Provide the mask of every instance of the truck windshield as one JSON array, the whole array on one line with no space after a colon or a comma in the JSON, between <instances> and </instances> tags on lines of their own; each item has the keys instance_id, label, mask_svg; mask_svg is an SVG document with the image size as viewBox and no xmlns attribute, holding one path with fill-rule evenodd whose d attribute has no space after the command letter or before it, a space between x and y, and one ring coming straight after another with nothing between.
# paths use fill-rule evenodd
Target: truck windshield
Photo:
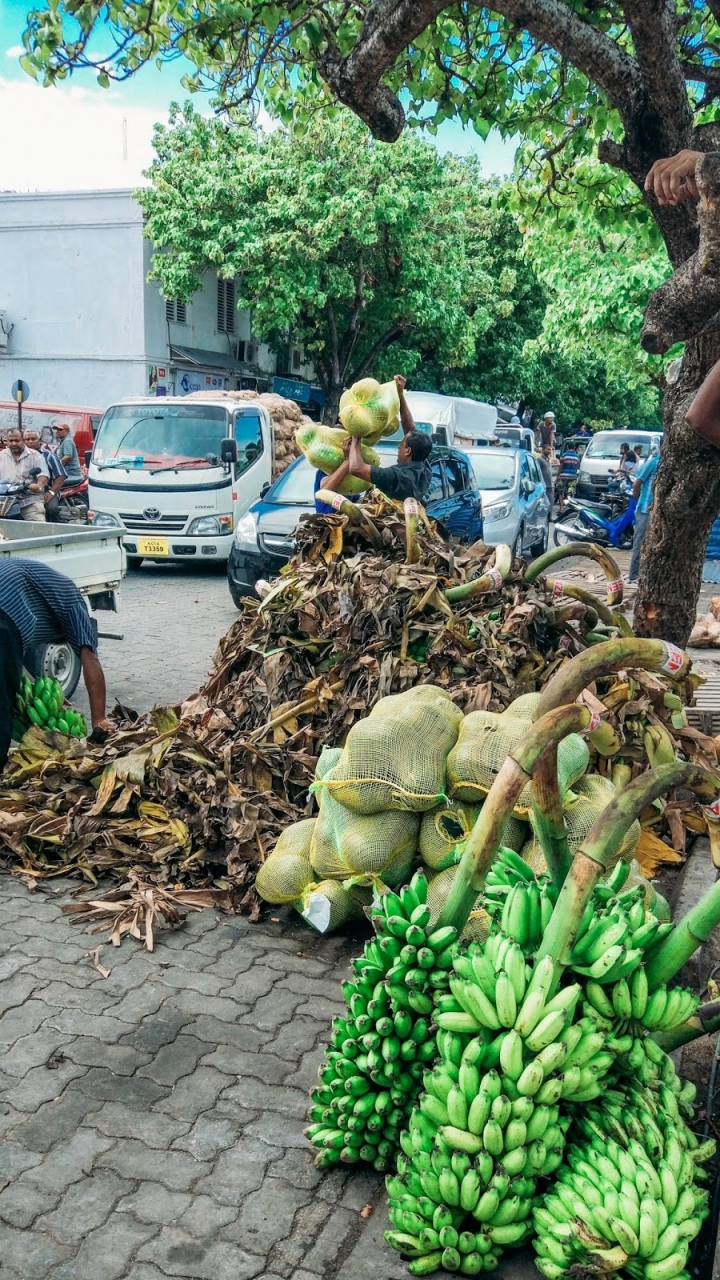
<instances>
[{"instance_id":1,"label":"truck windshield","mask_svg":"<svg viewBox=\"0 0 720 1280\"><path fill-rule=\"evenodd\" d=\"M650 437L636 438L629 432L600 432L594 436L587 449L586 454L587 458L606 460L614 459L619 460L621 443L627 443L633 451L638 444L642 448L644 457L649 453L649 444L656 442Z\"/></svg>"},{"instance_id":2,"label":"truck windshield","mask_svg":"<svg viewBox=\"0 0 720 1280\"><path fill-rule=\"evenodd\" d=\"M222 440L229 435L229 416L225 407L194 404L182 405L156 405L140 404L112 406L104 416L95 441L92 460L95 465L103 467L134 467L146 469L201 466L208 466L208 454L220 458Z\"/></svg>"}]
</instances>

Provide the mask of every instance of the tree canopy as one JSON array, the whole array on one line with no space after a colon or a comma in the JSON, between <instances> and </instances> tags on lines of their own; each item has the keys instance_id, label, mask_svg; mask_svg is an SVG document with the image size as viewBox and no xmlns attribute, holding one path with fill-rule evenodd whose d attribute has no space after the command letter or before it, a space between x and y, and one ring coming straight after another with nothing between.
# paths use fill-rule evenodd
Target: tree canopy
<instances>
[{"instance_id":1,"label":"tree canopy","mask_svg":"<svg viewBox=\"0 0 720 1280\"><path fill-rule=\"evenodd\" d=\"M228 278L238 278L238 305L252 310L254 334L278 348L291 338L312 360L333 412L342 388L355 380L390 362L411 372L430 351L442 367L465 368L474 361L478 339L512 311L515 273L507 261L498 261L492 246L493 211L475 159L441 158L433 146L409 134L391 151L376 142L349 112L338 119L315 118L299 133L280 129L264 132L245 123L205 119L188 106L174 109L169 126L155 130L156 159L148 173L152 185L137 192L146 217L146 232L157 250L152 266L166 296L190 298L208 267Z\"/></svg>"}]
</instances>

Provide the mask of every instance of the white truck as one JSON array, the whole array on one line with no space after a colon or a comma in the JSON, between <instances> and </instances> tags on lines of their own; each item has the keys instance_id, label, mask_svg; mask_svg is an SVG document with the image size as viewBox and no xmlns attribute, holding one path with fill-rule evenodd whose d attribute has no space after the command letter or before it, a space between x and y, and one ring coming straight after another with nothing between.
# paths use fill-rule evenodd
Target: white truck
<instances>
[{"instance_id":1,"label":"white truck","mask_svg":"<svg viewBox=\"0 0 720 1280\"><path fill-rule=\"evenodd\" d=\"M479 440L489 440L494 436L497 420L497 410L495 406L464 397L442 395L437 393L412 391L406 393L406 399L418 429L430 429L431 433L444 433L443 443L461 448L465 445L470 445Z\"/></svg>"},{"instance_id":2,"label":"white truck","mask_svg":"<svg viewBox=\"0 0 720 1280\"><path fill-rule=\"evenodd\" d=\"M129 568L136 568L143 558L164 562L168 560L228 560L236 524L272 479L273 435L270 416L262 404L221 398L137 398L111 405L102 417L89 460L89 498L92 526L121 532Z\"/></svg>"},{"instance_id":3,"label":"white truck","mask_svg":"<svg viewBox=\"0 0 720 1280\"><path fill-rule=\"evenodd\" d=\"M69 577L82 592L89 610L104 610L117 611L119 600L118 588L125 572L125 558L120 530L83 528L66 524L0 520L0 575L3 562L9 558L37 559ZM58 680L69 698L77 686L80 674L79 656L66 643L45 643L25 654L25 665L33 676L46 675Z\"/></svg>"}]
</instances>

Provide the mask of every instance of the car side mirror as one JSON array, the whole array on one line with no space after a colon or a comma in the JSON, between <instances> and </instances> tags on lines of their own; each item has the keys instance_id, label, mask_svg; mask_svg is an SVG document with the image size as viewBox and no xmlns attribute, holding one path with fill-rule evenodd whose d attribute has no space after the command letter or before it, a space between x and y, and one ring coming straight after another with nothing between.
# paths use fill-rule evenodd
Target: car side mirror
<instances>
[{"instance_id":1,"label":"car side mirror","mask_svg":"<svg viewBox=\"0 0 720 1280\"><path fill-rule=\"evenodd\" d=\"M438 427L431 437L434 444L446 446L448 444L447 433L447 429L444 427Z\"/></svg>"},{"instance_id":2,"label":"car side mirror","mask_svg":"<svg viewBox=\"0 0 720 1280\"><path fill-rule=\"evenodd\" d=\"M84 450L84 458L85 466L89 467L91 460L92 450Z\"/></svg>"},{"instance_id":3,"label":"car side mirror","mask_svg":"<svg viewBox=\"0 0 720 1280\"><path fill-rule=\"evenodd\" d=\"M237 462L238 453L236 440L232 439L224 439L221 444L221 459L224 465L231 465Z\"/></svg>"},{"instance_id":4,"label":"car side mirror","mask_svg":"<svg viewBox=\"0 0 720 1280\"><path fill-rule=\"evenodd\" d=\"M263 484L263 485L260 491L260 498L264 498L271 486L269 481Z\"/></svg>"}]
</instances>

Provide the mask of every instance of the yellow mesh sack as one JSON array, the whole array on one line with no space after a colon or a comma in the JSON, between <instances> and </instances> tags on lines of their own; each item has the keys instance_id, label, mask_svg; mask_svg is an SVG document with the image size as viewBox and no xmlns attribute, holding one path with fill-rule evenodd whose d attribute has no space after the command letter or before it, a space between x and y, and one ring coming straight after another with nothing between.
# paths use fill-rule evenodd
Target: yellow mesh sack
<instances>
[{"instance_id":1,"label":"yellow mesh sack","mask_svg":"<svg viewBox=\"0 0 720 1280\"><path fill-rule=\"evenodd\" d=\"M357 814L348 810L335 799L331 791L321 792L320 811L312 837L310 856L314 871L323 878L347 878L354 875L380 875L387 884L398 884L397 876L411 866L418 844L420 817L418 813L397 810L379 814ZM327 783L332 784L334 771L330 770L325 776Z\"/></svg>"},{"instance_id":2,"label":"yellow mesh sack","mask_svg":"<svg viewBox=\"0 0 720 1280\"><path fill-rule=\"evenodd\" d=\"M431 874L428 878L427 904L431 913L429 928L435 927L450 893L457 867L453 866L435 874ZM461 936L478 941L484 941L488 935L491 923L489 915L482 907L482 895L478 896Z\"/></svg>"},{"instance_id":3,"label":"yellow mesh sack","mask_svg":"<svg viewBox=\"0 0 720 1280\"><path fill-rule=\"evenodd\" d=\"M540 692L532 692L520 696L512 701L503 714L532 722L536 717L538 707L542 696Z\"/></svg>"},{"instance_id":4,"label":"yellow mesh sack","mask_svg":"<svg viewBox=\"0 0 720 1280\"><path fill-rule=\"evenodd\" d=\"M255 882L257 891L263 900L272 904L290 903L297 900L307 885L312 882L314 874L310 858L311 840L316 818L302 820L285 829L280 836L273 850L258 871Z\"/></svg>"},{"instance_id":5,"label":"yellow mesh sack","mask_svg":"<svg viewBox=\"0 0 720 1280\"><path fill-rule=\"evenodd\" d=\"M341 447L348 436L347 432L340 428L328 427L321 424L308 424L299 428L295 433L295 439L298 446L313 467L329 476L340 466L345 456ZM364 492L371 487L370 483L349 474L339 486L339 492L347 495ZM361 448L362 459L369 465L380 465L381 460L377 452L364 443Z\"/></svg>"},{"instance_id":6,"label":"yellow mesh sack","mask_svg":"<svg viewBox=\"0 0 720 1280\"><path fill-rule=\"evenodd\" d=\"M448 754L456 741L463 715L445 692L433 686L418 686L403 693L381 699L367 718L356 723L349 732L340 761L332 770L332 777L326 776L313 786L321 793L328 792L344 807L358 814L377 814L393 810L428 811L445 800L445 767Z\"/></svg>"},{"instance_id":7,"label":"yellow mesh sack","mask_svg":"<svg viewBox=\"0 0 720 1280\"><path fill-rule=\"evenodd\" d=\"M509 752L521 743L528 731L529 721L511 716L508 709L500 715L485 711L473 712L466 716L461 726L456 745L450 753L447 762L448 791L452 798L466 802L481 802L490 789ZM562 794L584 773L589 761L589 750L583 738L576 734L571 734L561 741L558 750L558 774ZM531 809L530 782L522 790L514 809L515 816L526 817Z\"/></svg>"},{"instance_id":8,"label":"yellow mesh sack","mask_svg":"<svg viewBox=\"0 0 720 1280\"><path fill-rule=\"evenodd\" d=\"M343 426L348 433L357 437L370 437L379 438L379 434L391 434L396 430L399 420L399 394L394 380L382 385L373 378L366 378L357 382L344 392L341 398L339 408L339 416Z\"/></svg>"},{"instance_id":9,"label":"yellow mesh sack","mask_svg":"<svg viewBox=\"0 0 720 1280\"><path fill-rule=\"evenodd\" d=\"M321 780L337 764L342 754L342 748L323 746L316 765L315 774L315 780Z\"/></svg>"},{"instance_id":10,"label":"yellow mesh sack","mask_svg":"<svg viewBox=\"0 0 720 1280\"><path fill-rule=\"evenodd\" d=\"M320 933L332 932L350 920L361 917L363 903L369 904L372 899L372 893L368 890L346 890L337 880L324 880L320 882L313 882L306 886L299 900L294 904L302 917Z\"/></svg>"},{"instance_id":11,"label":"yellow mesh sack","mask_svg":"<svg viewBox=\"0 0 720 1280\"><path fill-rule=\"evenodd\" d=\"M466 840L478 816L481 806L450 801L445 805L423 815L420 828L419 851L423 861L430 869L438 871L454 865L459 861L460 853L458 846L460 842ZM527 824L511 815L504 829L501 842L504 846L519 851L527 837Z\"/></svg>"},{"instance_id":12,"label":"yellow mesh sack","mask_svg":"<svg viewBox=\"0 0 720 1280\"><path fill-rule=\"evenodd\" d=\"M574 853L615 794L616 790L611 781L596 774L587 774L574 784L570 793L564 797L563 808L570 849ZM612 866L619 860L628 861L633 859L640 834L640 825L636 820L628 830L617 854L613 860Z\"/></svg>"},{"instance_id":13,"label":"yellow mesh sack","mask_svg":"<svg viewBox=\"0 0 720 1280\"><path fill-rule=\"evenodd\" d=\"M523 859L536 875L544 874L547 870L546 860L539 841L533 832L520 850L520 854Z\"/></svg>"}]
</instances>

